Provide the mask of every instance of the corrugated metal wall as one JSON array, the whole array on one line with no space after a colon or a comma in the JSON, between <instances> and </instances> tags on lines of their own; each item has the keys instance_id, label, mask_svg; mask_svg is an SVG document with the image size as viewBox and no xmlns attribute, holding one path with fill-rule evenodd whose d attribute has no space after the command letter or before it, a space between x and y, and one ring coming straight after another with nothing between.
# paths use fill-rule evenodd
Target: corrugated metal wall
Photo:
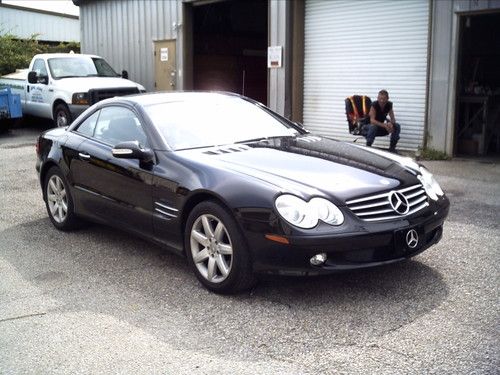
<instances>
[{"instance_id":1,"label":"corrugated metal wall","mask_svg":"<svg viewBox=\"0 0 500 375\"><path fill-rule=\"evenodd\" d=\"M352 94L367 94L375 101L379 89L387 89L393 102L396 119L402 126L401 139L398 145L400 149L415 150L423 144L426 103L429 17L429 2L422 0L411 0L388 2L383 0L351 1L325 1L307 0L305 14L305 60L304 83L304 124L310 130L344 140L351 141L355 138L349 135L345 114L344 99ZM388 147L388 137L380 137L375 142L375 146Z\"/></svg>"},{"instance_id":2,"label":"corrugated metal wall","mask_svg":"<svg viewBox=\"0 0 500 375\"><path fill-rule=\"evenodd\" d=\"M101 0L83 2L80 7L81 33L81 41L82 53L96 54L103 57L119 72L124 69L128 70L130 79L144 85L148 91L154 91L154 40L178 39L177 29L175 26L179 21L182 3L177 1L161 0L133 0L123 1ZM179 48L176 60L179 62Z\"/></svg>"},{"instance_id":3,"label":"corrugated metal wall","mask_svg":"<svg viewBox=\"0 0 500 375\"><path fill-rule=\"evenodd\" d=\"M80 39L80 30L78 18L73 17L59 16L52 14L48 14L41 12L11 8L7 5L0 5L0 31L5 32L9 32L20 38L28 38L35 34L40 34L37 39L45 41L66 42L74 41L79 43Z\"/></svg>"}]
</instances>

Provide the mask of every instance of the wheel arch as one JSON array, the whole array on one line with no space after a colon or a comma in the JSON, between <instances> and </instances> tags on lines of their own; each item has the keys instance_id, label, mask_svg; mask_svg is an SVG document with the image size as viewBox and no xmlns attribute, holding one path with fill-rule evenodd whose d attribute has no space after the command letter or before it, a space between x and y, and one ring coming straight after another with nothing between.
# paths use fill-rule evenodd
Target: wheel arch
<instances>
[{"instance_id":1,"label":"wheel arch","mask_svg":"<svg viewBox=\"0 0 500 375\"><path fill-rule=\"evenodd\" d=\"M200 203L206 201L213 201L219 204L234 216L233 212L230 208L228 204L220 197L212 192L204 191L198 191L190 196L185 203L182 210L181 221L181 229L182 233L185 233L186 225L189 215L194 208Z\"/></svg>"},{"instance_id":2,"label":"wheel arch","mask_svg":"<svg viewBox=\"0 0 500 375\"><path fill-rule=\"evenodd\" d=\"M69 108L68 103L64 100L60 98L59 98L55 100L52 106L52 120L55 120L55 111L58 105L62 104L66 106L68 109L69 112Z\"/></svg>"}]
</instances>

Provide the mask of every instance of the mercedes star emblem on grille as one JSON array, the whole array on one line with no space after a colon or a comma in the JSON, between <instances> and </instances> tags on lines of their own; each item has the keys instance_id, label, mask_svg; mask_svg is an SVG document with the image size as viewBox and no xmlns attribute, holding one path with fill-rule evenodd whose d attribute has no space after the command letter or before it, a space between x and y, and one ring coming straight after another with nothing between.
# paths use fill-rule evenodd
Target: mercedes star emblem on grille
<instances>
[{"instance_id":1,"label":"mercedes star emblem on grille","mask_svg":"<svg viewBox=\"0 0 500 375\"><path fill-rule=\"evenodd\" d=\"M401 215L404 215L408 213L410 209L410 206L408 201L406 197L401 193L396 191L392 191L388 197L389 202L393 210L397 213Z\"/></svg>"},{"instance_id":2,"label":"mercedes star emblem on grille","mask_svg":"<svg viewBox=\"0 0 500 375\"><path fill-rule=\"evenodd\" d=\"M412 229L408 231L406 235L406 242L409 248L413 249L417 246L419 241L418 234L415 229Z\"/></svg>"}]
</instances>

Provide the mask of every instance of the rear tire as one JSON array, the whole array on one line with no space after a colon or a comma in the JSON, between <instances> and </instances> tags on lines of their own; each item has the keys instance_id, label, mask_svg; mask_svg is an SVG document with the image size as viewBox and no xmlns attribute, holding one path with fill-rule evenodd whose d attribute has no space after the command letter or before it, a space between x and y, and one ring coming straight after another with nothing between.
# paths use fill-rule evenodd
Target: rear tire
<instances>
[{"instance_id":1,"label":"rear tire","mask_svg":"<svg viewBox=\"0 0 500 375\"><path fill-rule=\"evenodd\" d=\"M56 106L54 110L54 123L56 127L65 127L71 124L72 120L72 117L67 105L61 103Z\"/></svg>"},{"instance_id":2,"label":"rear tire","mask_svg":"<svg viewBox=\"0 0 500 375\"><path fill-rule=\"evenodd\" d=\"M191 212L187 220L184 240L187 258L198 280L209 290L216 293L225 294L234 293L248 289L254 285L256 281L252 268L249 251L240 229L232 215L218 203L211 201L199 203Z\"/></svg>"},{"instance_id":3,"label":"rear tire","mask_svg":"<svg viewBox=\"0 0 500 375\"><path fill-rule=\"evenodd\" d=\"M79 228L81 226L81 222L74 212L74 202L67 182L60 169L54 166L50 168L45 177L44 182L44 188L43 193L49 218L56 228L63 231L68 231Z\"/></svg>"}]
</instances>

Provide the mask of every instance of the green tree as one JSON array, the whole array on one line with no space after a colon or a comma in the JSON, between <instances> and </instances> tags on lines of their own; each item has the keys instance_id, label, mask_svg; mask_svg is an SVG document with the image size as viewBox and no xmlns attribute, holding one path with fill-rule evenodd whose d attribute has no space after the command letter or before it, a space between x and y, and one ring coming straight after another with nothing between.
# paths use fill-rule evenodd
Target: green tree
<instances>
[{"instance_id":1,"label":"green tree","mask_svg":"<svg viewBox=\"0 0 500 375\"><path fill-rule=\"evenodd\" d=\"M19 68L28 68L30 62L33 56L38 53L42 53L44 50L39 44L36 39L38 35L34 34L28 39L19 39L9 33L4 33L0 29L0 75L7 74L13 72Z\"/></svg>"},{"instance_id":2,"label":"green tree","mask_svg":"<svg viewBox=\"0 0 500 375\"><path fill-rule=\"evenodd\" d=\"M76 42L62 43L54 45L43 44L37 40L38 34L33 34L29 39L20 39L8 32L5 32L0 28L0 75L11 73L17 69L28 68L30 62L34 55L41 53L45 53L68 52L72 51L76 53L80 52L80 44Z\"/></svg>"}]
</instances>

